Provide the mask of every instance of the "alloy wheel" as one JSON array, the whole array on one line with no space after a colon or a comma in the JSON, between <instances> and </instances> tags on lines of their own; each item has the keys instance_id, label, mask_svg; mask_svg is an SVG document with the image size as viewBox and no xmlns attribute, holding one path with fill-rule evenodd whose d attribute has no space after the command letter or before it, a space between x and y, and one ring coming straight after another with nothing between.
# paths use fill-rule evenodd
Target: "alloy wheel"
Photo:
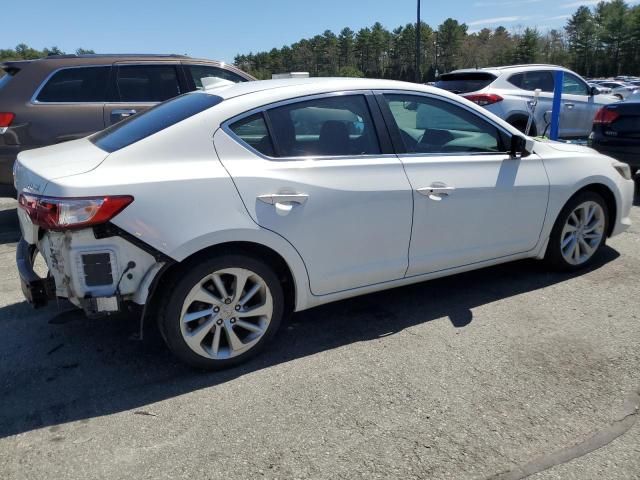
<instances>
[{"instance_id":1,"label":"alloy wheel","mask_svg":"<svg viewBox=\"0 0 640 480\"><path fill-rule=\"evenodd\" d=\"M202 278L191 290L185 298L181 312L180 325L182 336L188 346L196 353L207 358L218 360L233 358L249 350L258 343L267 331L273 315L273 298L265 280L254 272L241 268L228 268L217 271Z\"/></svg>"},{"instance_id":2,"label":"alloy wheel","mask_svg":"<svg viewBox=\"0 0 640 480\"><path fill-rule=\"evenodd\" d=\"M562 255L566 262L572 265L581 265L590 259L598 248L604 235L605 225L605 214L601 205L593 201L586 201L577 206L568 217L563 228L560 238Z\"/></svg>"}]
</instances>

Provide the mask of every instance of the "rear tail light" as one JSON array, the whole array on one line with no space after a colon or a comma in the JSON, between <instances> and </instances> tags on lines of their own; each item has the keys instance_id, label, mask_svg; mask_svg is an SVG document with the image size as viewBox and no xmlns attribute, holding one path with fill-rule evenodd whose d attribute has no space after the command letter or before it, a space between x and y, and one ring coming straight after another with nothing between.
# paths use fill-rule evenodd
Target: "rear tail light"
<instances>
[{"instance_id":1,"label":"rear tail light","mask_svg":"<svg viewBox=\"0 0 640 480\"><path fill-rule=\"evenodd\" d=\"M603 107L596 114L594 120L594 124L607 125L611 124L617 119L618 119L620 115L617 111L613 110Z\"/></svg>"},{"instance_id":2,"label":"rear tail light","mask_svg":"<svg viewBox=\"0 0 640 480\"><path fill-rule=\"evenodd\" d=\"M19 205L29 216L33 223L47 230L60 230L84 228L108 222L130 204L134 198L130 196L111 196L76 198L60 198L35 195L22 192L19 197Z\"/></svg>"},{"instance_id":3,"label":"rear tail light","mask_svg":"<svg viewBox=\"0 0 640 480\"><path fill-rule=\"evenodd\" d=\"M503 100L502 97L496 94L472 94L470 95L463 95L463 97L481 106L485 106L497 103Z\"/></svg>"},{"instance_id":4,"label":"rear tail light","mask_svg":"<svg viewBox=\"0 0 640 480\"><path fill-rule=\"evenodd\" d=\"M10 112L0 112L0 129L5 129L10 126L13 121L15 117L15 114Z\"/></svg>"}]
</instances>

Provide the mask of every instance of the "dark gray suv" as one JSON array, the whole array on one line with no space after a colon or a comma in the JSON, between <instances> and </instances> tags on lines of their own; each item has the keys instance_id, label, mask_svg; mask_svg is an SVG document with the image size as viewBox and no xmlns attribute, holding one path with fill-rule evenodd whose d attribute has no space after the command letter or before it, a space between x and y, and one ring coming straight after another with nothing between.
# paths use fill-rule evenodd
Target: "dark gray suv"
<instances>
[{"instance_id":1,"label":"dark gray suv","mask_svg":"<svg viewBox=\"0 0 640 480\"><path fill-rule=\"evenodd\" d=\"M0 79L0 195L12 194L12 167L18 152L84 137L136 113L183 93L202 88L202 78L213 77L239 82L256 80L251 76L229 64L177 55L62 55L27 61L9 61L0 65L5 74Z\"/></svg>"}]
</instances>

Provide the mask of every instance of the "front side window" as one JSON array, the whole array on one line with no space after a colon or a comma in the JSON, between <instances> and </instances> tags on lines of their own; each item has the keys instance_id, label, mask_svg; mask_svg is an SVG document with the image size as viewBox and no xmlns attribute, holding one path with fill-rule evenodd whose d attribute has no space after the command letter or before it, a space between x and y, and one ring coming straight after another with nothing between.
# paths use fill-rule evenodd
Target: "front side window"
<instances>
[{"instance_id":1,"label":"front side window","mask_svg":"<svg viewBox=\"0 0 640 480\"><path fill-rule=\"evenodd\" d=\"M262 113L258 113L244 118L230 125L230 129L243 141L250 146L264 155L274 157L275 155L272 141L270 136Z\"/></svg>"},{"instance_id":2,"label":"front side window","mask_svg":"<svg viewBox=\"0 0 640 480\"><path fill-rule=\"evenodd\" d=\"M192 93L183 95L156 106L146 111L128 118L90 137L91 141L98 147L110 153L137 142L222 102L222 97L200 93Z\"/></svg>"},{"instance_id":3,"label":"front side window","mask_svg":"<svg viewBox=\"0 0 640 480\"><path fill-rule=\"evenodd\" d=\"M567 72L565 72L563 78L563 94L584 95L589 95L589 90L588 85L574 75Z\"/></svg>"},{"instance_id":4,"label":"front side window","mask_svg":"<svg viewBox=\"0 0 640 480\"><path fill-rule=\"evenodd\" d=\"M524 90L533 91L539 89L543 92L548 92L550 93L554 91L554 81L553 74L549 71L529 71L512 75L508 80L508 82Z\"/></svg>"},{"instance_id":5,"label":"front side window","mask_svg":"<svg viewBox=\"0 0 640 480\"><path fill-rule=\"evenodd\" d=\"M173 65L119 65L116 82L119 101L132 103L145 102L161 102L177 96L182 93L179 84L176 67Z\"/></svg>"},{"instance_id":6,"label":"front side window","mask_svg":"<svg viewBox=\"0 0 640 480\"><path fill-rule=\"evenodd\" d=\"M484 120L477 115L459 106L438 99L407 94L384 94L385 98L398 127L407 153L489 153L504 152L502 139L497 127Z\"/></svg>"},{"instance_id":7,"label":"front side window","mask_svg":"<svg viewBox=\"0 0 640 480\"><path fill-rule=\"evenodd\" d=\"M55 73L47 82L39 92L36 101L41 102L89 103L94 102L106 102L106 93L109 75L111 66L103 66L101 67L93 67L71 68L63 69Z\"/></svg>"},{"instance_id":8,"label":"front side window","mask_svg":"<svg viewBox=\"0 0 640 480\"><path fill-rule=\"evenodd\" d=\"M351 156L380 154L380 147L365 97L361 95L339 95L330 97L298 102L268 110L275 142L276 156L283 157L322 156Z\"/></svg>"},{"instance_id":9,"label":"front side window","mask_svg":"<svg viewBox=\"0 0 640 480\"><path fill-rule=\"evenodd\" d=\"M191 76L197 89L202 89L203 85L202 78L218 78L231 81L235 83L244 82L248 80L230 71L218 67L203 65L184 65Z\"/></svg>"}]
</instances>

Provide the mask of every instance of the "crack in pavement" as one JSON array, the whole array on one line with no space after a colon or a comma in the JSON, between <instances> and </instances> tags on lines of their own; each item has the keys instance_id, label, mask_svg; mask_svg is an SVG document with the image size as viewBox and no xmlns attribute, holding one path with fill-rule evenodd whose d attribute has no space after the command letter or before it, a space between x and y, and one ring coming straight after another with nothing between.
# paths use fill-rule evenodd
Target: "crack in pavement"
<instances>
[{"instance_id":1,"label":"crack in pavement","mask_svg":"<svg viewBox=\"0 0 640 480\"><path fill-rule=\"evenodd\" d=\"M628 431L637 420L640 407L640 389L628 395L622 407L622 414L614 421L607 426L576 445L543 455L523 465L489 476L486 480L520 480L534 474L583 456L605 446Z\"/></svg>"}]
</instances>

